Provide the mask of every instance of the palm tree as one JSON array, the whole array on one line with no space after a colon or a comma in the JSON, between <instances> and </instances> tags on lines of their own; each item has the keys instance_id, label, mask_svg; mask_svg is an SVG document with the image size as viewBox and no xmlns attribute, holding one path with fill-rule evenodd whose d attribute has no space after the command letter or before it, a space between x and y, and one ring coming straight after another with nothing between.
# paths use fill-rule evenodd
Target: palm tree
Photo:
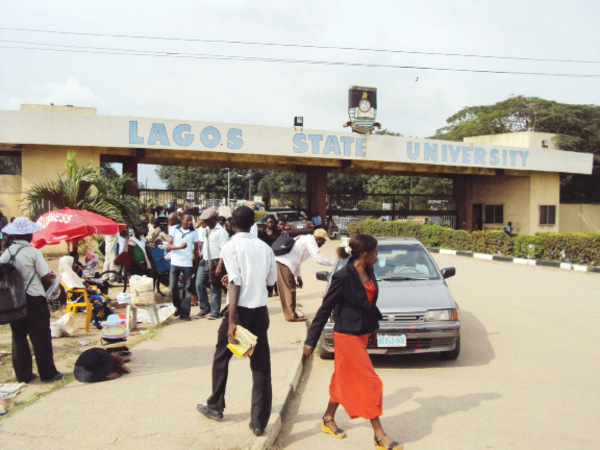
<instances>
[{"instance_id":1,"label":"palm tree","mask_svg":"<svg viewBox=\"0 0 600 450\"><path fill-rule=\"evenodd\" d=\"M56 209L67 208L85 210L96 213L115 221L125 223L130 226L139 221L139 214L142 208L139 200L135 197L125 194L125 186L134 180L128 175L109 179L99 168L89 163L80 166L76 159L76 152L69 152L66 159L64 176L60 176L55 180L43 181L31 187L25 194L25 198L22 208L24 214L33 219L48 201Z\"/></svg>"}]
</instances>

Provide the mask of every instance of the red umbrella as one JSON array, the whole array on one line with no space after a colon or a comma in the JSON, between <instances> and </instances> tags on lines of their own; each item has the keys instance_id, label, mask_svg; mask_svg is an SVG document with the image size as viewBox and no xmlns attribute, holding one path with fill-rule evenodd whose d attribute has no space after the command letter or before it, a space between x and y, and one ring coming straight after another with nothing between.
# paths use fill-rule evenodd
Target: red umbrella
<instances>
[{"instance_id":1,"label":"red umbrella","mask_svg":"<svg viewBox=\"0 0 600 450\"><path fill-rule=\"evenodd\" d=\"M124 229L126 225L122 223L117 223L109 219L95 213L83 210L76 210L68 208L56 210L44 214L35 222L43 229L33 235L32 245L37 248L49 245L57 244L63 241L71 241L77 239L81 239L94 234L103 235L110 235L115 234Z\"/></svg>"}]
</instances>

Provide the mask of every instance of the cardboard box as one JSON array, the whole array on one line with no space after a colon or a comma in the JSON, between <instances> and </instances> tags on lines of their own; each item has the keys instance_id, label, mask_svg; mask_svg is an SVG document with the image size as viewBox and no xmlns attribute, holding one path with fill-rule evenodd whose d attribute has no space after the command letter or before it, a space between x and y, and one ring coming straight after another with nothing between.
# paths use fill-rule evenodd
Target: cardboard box
<instances>
[{"instance_id":1,"label":"cardboard box","mask_svg":"<svg viewBox=\"0 0 600 450\"><path fill-rule=\"evenodd\" d=\"M238 357L247 356L251 355L256 345L257 339L255 335L254 335L248 330L239 325L236 325L236 331L235 336L239 343L240 344L234 345L228 342L228 347L232 352L232 353Z\"/></svg>"}]
</instances>

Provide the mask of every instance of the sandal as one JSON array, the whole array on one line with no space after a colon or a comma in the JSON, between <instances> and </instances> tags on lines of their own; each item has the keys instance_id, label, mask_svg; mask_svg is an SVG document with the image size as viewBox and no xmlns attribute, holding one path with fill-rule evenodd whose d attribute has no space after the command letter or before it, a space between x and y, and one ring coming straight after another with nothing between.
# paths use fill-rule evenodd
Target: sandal
<instances>
[{"instance_id":1,"label":"sandal","mask_svg":"<svg viewBox=\"0 0 600 450\"><path fill-rule=\"evenodd\" d=\"M346 434L344 430L336 426L336 430L334 431L326 425L335 421L332 419L326 422L324 416L322 420L321 427L322 431L329 434L334 437L340 439L346 438Z\"/></svg>"},{"instance_id":2,"label":"sandal","mask_svg":"<svg viewBox=\"0 0 600 450\"><path fill-rule=\"evenodd\" d=\"M381 440L387 435L384 432L379 438L375 438L375 446L376 450L402 450L404 447L396 441L394 441L387 447L385 447L381 445L379 445Z\"/></svg>"}]
</instances>

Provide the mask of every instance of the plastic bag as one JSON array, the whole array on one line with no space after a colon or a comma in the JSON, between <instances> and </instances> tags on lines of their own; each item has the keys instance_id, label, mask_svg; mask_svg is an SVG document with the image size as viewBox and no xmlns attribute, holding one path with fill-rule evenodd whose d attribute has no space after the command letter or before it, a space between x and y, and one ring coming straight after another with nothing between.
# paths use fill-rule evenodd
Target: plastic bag
<instances>
[{"instance_id":1,"label":"plastic bag","mask_svg":"<svg viewBox=\"0 0 600 450\"><path fill-rule=\"evenodd\" d=\"M68 337L72 336L75 332L76 328L76 323L74 314L70 312L65 314L57 320L50 324L51 333L53 338L59 338L64 336Z\"/></svg>"}]
</instances>

